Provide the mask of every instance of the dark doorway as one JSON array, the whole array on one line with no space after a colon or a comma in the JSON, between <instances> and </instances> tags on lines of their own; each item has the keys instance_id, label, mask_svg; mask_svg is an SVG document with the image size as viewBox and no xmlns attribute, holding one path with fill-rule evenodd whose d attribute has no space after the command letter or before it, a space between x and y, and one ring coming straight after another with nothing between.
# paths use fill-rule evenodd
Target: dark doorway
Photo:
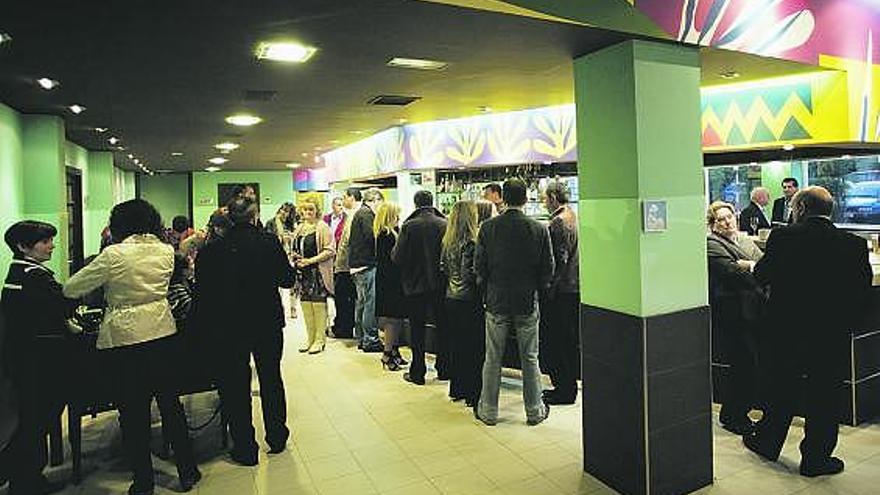
<instances>
[{"instance_id":1,"label":"dark doorway","mask_svg":"<svg viewBox=\"0 0 880 495\"><path fill-rule=\"evenodd\" d=\"M77 169L68 167L66 170L66 204L68 216L68 257L69 273L74 273L82 267L83 263L83 225L82 202L82 180L81 171Z\"/></svg>"}]
</instances>

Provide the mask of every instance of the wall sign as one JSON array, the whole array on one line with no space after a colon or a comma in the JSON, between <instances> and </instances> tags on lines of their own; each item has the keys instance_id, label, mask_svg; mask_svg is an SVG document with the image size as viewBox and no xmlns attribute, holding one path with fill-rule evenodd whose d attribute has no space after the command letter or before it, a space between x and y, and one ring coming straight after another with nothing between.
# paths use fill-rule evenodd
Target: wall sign
<instances>
[{"instance_id":1,"label":"wall sign","mask_svg":"<svg viewBox=\"0 0 880 495\"><path fill-rule=\"evenodd\" d=\"M643 232L650 233L665 232L667 229L667 205L665 200L644 200L642 204Z\"/></svg>"}]
</instances>

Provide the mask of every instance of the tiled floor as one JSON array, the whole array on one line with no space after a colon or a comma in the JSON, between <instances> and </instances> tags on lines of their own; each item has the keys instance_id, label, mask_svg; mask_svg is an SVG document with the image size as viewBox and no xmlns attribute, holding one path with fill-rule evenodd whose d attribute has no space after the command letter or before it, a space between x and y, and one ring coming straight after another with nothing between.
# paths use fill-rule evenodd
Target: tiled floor
<instances>
[{"instance_id":1,"label":"tiled floor","mask_svg":"<svg viewBox=\"0 0 880 495\"><path fill-rule=\"evenodd\" d=\"M293 320L289 326L284 369L293 437L289 451L272 457L261 453L260 465L251 469L231 464L219 447L219 430L215 422L195 435L204 479L194 492L205 495L300 494L496 494L517 495L611 493L615 492L581 470L580 406L554 407L549 421L537 427L526 427L519 387L514 376L506 378L501 400L501 422L491 429L475 421L467 408L446 398L446 382L436 382L430 373L427 386L417 387L404 383L399 373L383 372L378 355L355 352L349 341L330 341L326 352L312 357L295 352L303 332L301 320ZM715 484L699 492L707 494L880 494L880 424L859 428L843 428L838 453L847 461L846 473L832 478L809 480L797 475L797 445L802 429L796 426L785 449L782 465L763 462L743 450L738 438L717 428L715 435ZM121 445L114 413L84 420L84 443L87 478L81 486L69 488L63 493L97 495L126 492L129 476L121 460ZM210 394L186 398L191 424L200 424L209 419L217 398ZM156 458L158 493L174 493L177 487L173 466ZM69 466L51 471L52 478L68 475Z\"/></svg>"}]
</instances>

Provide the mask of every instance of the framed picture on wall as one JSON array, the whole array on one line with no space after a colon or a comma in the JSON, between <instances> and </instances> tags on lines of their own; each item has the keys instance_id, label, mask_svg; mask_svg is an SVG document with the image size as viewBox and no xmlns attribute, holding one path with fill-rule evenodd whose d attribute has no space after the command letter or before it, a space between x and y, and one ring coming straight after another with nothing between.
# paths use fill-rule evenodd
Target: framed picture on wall
<instances>
[{"instance_id":1,"label":"framed picture on wall","mask_svg":"<svg viewBox=\"0 0 880 495\"><path fill-rule=\"evenodd\" d=\"M244 188L249 187L253 189L257 201L259 204L261 198L260 194L259 183L221 183L217 185L218 208L225 206Z\"/></svg>"}]
</instances>

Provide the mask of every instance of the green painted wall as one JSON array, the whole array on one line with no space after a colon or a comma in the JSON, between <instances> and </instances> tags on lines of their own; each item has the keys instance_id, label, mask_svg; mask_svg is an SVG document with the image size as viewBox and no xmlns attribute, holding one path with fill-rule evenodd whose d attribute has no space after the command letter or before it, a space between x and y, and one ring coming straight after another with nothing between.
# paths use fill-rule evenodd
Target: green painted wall
<instances>
[{"instance_id":1,"label":"green painted wall","mask_svg":"<svg viewBox=\"0 0 880 495\"><path fill-rule=\"evenodd\" d=\"M23 218L23 204L24 190L21 164L23 153L22 128L21 118L19 114L7 106L0 103L0 234L4 233L9 226ZM0 270L4 270L1 275L5 276L5 272L12 255L4 243L0 248Z\"/></svg>"},{"instance_id":2,"label":"green painted wall","mask_svg":"<svg viewBox=\"0 0 880 495\"><path fill-rule=\"evenodd\" d=\"M781 183L783 179L792 175L792 166L791 162L775 162L761 166L761 182L763 186L770 190L771 203L767 210L768 216L771 212L772 202L774 199L782 196L782 188Z\"/></svg>"},{"instance_id":3,"label":"green painted wall","mask_svg":"<svg viewBox=\"0 0 880 495\"><path fill-rule=\"evenodd\" d=\"M57 246L52 259L47 265L56 272L58 279L66 279L68 274L67 255L67 231L68 217L66 209L66 177L64 163L65 143L63 122L59 117L40 115L26 115L22 117L23 164L24 204L23 213L26 218L50 223L58 228L58 235L55 240Z\"/></svg>"},{"instance_id":4,"label":"green painted wall","mask_svg":"<svg viewBox=\"0 0 880 495\"><path fill-rule=\"evenodd\" d=\"M114 175L113 155L111 152L92 151L88 153L88 174L83 181L85 190L83 210L84 224L84 253L86 257L98 253L100 246L100 234L109 221L109 215L114 203L113 179Z\"/></svg>"},{"instance_id":5,"label":"green painted wall","mask_svg":"<svg viewBox=\"0 0 880 495\"><path fill-rule=\"evenodd\" d=\"M294 195L294 182L293 173L286 171L269 171L265 172L193 172L193 222L196 227L200 227L206 224L212 212L218 208L217 201L217 185L223 183L260 183L260 194L261 218L265 222L273 216L276 211L284 202L293 201Z\"/></svg>"},{"instance_id":6,"label":"green painted wall","mask_svg":"<svg viewBox=\"0 0 880 495\"><path fill-rule=\"evenodd\" d=\"M113 173L113 194L114 198L113 203L117 204L127 200L135 198L135 172L123 170L119 168L114 168Z\"/></svg>"},{"instance_id":7,"label":"green painted wall","mask_svg":"<svg viewBox=\"0 0 880 495\"><path fill-rule=\"evenodd\" d=\"M176 216L181 215L189 218L189 208L190 204L189 193L189 181L188 174L164 174L155 176L138 175L140 197L154 205L158 210L166 227L170 227L172 219Z\"/></svg>"},{"instance_id":8,"label":"green painted wall","mask_svg":"<svg viewBox=\"0 0 880 495\"><path fill-rule=\"evenodd\" d=\"M649 316L707 305L707 293L702 156L700 138L700 69L698 52L693 49L640 41L628 41L575 60L577 119L579 154L581 257L581 299L583 303L637 316ZM667 231L660 233L643 233L641 207L644 200L665 200L667 204Z\"/></svg>"}]
</instances>

